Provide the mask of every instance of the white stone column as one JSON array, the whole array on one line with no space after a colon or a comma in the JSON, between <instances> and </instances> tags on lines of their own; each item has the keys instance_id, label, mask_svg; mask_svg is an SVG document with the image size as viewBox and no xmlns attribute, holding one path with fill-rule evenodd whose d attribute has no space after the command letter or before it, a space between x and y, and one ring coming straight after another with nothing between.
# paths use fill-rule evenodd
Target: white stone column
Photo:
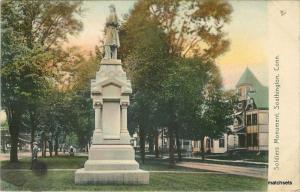
<instances>
[{"instance_id":1,"label":"white stone column","mask_svg":"<svg viewBox=\"0 0 300 192\"><path fill-rule=\"evenodd\" d=\"M121 112L122 116L122 120L121 123L122 121L121 133L128 133L127 124L127 113L128 103L122 103L121 106L122 114Z\"/></svg>"},{"instance_id":2,"label":"white stone column","mask_svg":"<svg viewBox=\"0 0 300 192\"><path fill-rule=\"evenodd\" d=\"M102 104L99 102L95 102L94 106L95 112L95 131L98 132L102 132Z\"/></svg>"}]
</instances>

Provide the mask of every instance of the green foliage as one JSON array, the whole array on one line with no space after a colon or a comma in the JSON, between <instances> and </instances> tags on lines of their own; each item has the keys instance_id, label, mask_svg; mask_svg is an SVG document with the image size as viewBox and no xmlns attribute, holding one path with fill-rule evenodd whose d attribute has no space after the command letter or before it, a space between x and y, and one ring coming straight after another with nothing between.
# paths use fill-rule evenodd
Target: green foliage
<instances>
[{"instance_id":1,"label":"green foliage","mask_svg":"<svg viewBox=\"0 0 300 192\"><path fill-rule=\"evenodd\" d=\"M59 50L59 44L63 41L67 40L68 35L72 35L78 32L82 29L82 24L75 15L81 13L80 2L40 1L16 1L8 0L2 3L1 26L1 58L2 62L1 75L1 87L2 105L5 110L7 115L12 146L11 155L11 161L17 161L17 142L20 129L25 122L23 120L30 116L30 125L26 124L31 130L33 135L39 120L37 111L47 94L53 82L54 72L53 68L56 68L50 63L57 62L55 53Z\"/></svg>"},{"instance_id":2,"label":"green foliage","mask_svg":"<svg viewBox=\"0 0 300 192\"><path fill-rule=\"evenodd\" d=\"M81 60L79 64L72 70L73 78L72 85L68 95L70 106L69 110L70 116L72 122L71 127L72 132L77 136L78 142L79 147L84 147L90 143L90 139L92 135L92 131L94 130L94 111L92 105L92 101L90 97L90 85L91 79L95 77L96 71L98 71L99 65L100 64L99 55L95 57L91 55L88 59Z\"/></svg>"},{"instance_id":3,"label":"green foliage","mask_svg":"<svg viewBox=\"0 0 300 192\"><path fill-rule=\"evenodd\" d=\"M121 27L120 37L122 45L120 51L121 57L125 63L126 69L132 81L134 90L129 111L129 127L131 133L138 131L142 140L147 134L150 138L159 128L167 127L167 133L171 142L169 148L173 147L174 133L181 138L200 139L206 136L217 137L226 131L226 125L230 123L231 104L221 91L222 81L217 67L213 61L227 50L229 43L222 28L229 22L232 8L226 1L183 1L179 0L165 1L150 1L138 1L130 14L125 17L125 21ZM170 159L173 152L170 148Z\"/></svg>"},{"instance_id":4,"label":"green foliage","mask_svg":"<svg viewBox=\"0 0 300 192\"><path fill-rule=\"evenodd\" d=\"M44 47L49 48L53 46L57 46L60 42L68 40L67 39L68 34L73 35L80 31L83 28L82 23L74 16L81 13L82 11L80 7L81 2L53 1L18 1L6 0L2 5L2 19L9 27L20 39L20 41L25 43L28 48L32 48L35 44L39 44Z\"/></svg>"},{"instance_id":5,"label":"green foliage","mask_svg":"<svg viewBox=\"0 0 300 192\"><path fill-rule=\"evenodd\" d=\"M166 41L168 45L168 52L173 55L187 57L195 56L207 60L213 60L228 50L229 45L229 41L224 31L224 26L230 22L230 16L232 12L232 7L226 0L217 0L213 1L209 0L192 0L188 1L180 0L172 0L168 1L162 0L151 0L147 1L138 2L132 13L140 11L148 14L150 16L146 19L152 19L159 23L159 27L166 33Z\"/></svg>"}]
</instances>

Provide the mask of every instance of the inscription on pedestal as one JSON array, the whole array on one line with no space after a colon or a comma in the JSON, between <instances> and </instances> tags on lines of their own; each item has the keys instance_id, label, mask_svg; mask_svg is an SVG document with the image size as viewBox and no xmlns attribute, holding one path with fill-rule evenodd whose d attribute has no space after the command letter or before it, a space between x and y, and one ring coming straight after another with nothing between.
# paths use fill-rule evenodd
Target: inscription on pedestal
<instances>
[{"instance_id":1,"label":"inscription on pedestal","mask_svg":"<svg viewBox=\"0 0 300 192\"><path fill-rule=\"evenodd\" d=\"M118 101L104 101L103 104L103 120L104 118L103 125L103 138L106 139L120 139L120 102Z\"/></svg>"}]
</instances>

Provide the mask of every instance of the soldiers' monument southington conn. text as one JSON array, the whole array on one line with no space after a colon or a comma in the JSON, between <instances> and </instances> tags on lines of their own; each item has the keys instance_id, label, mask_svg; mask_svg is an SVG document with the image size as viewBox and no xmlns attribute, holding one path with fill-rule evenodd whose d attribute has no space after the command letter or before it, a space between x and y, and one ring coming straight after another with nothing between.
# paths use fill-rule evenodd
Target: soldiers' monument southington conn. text
<instances>
[{"instance_id":1,"label":"soldiers' monument southington conn. text","mask_svg":"<svg viewBox=\"0 0 300 192\"><path fill-rule=\"evenodd\" d=\"M118 29L119 25L115 5L109 5L110 13L106 21L105 28L105 38L104 43L105 55L101 62L99 71L96 74L96 79L91 81L91 96L93 100L93 105L95 112L95 131L94 129L92 144L89 151L88 159L85 163L84 168L76 170L75 177L75 184L97 183L108 184L149 184L149 172L145 171L139 169L139 165L135 159L135 152L133 148L130 144L130 136L127 127L127 109L129 105L129 97L132 92L131 83L127 78L126 73L122 68L121 60L117 60L117 50L120 45L119 40Z\"/></svg>"}]
</instances>

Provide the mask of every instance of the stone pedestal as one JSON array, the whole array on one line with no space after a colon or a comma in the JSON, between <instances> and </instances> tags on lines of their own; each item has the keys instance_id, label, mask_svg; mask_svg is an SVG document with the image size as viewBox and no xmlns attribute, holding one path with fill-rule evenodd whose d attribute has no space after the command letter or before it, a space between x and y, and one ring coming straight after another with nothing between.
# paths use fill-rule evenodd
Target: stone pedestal
<instances>
[{"instance_id":1,"label":"stone pedestal","mask_svg":"<svg viewBox=\"0 0 300 192\"><path fill-rule=\"evenodd\" d=\"M122 68L120 60L115 59L101 60L100 70L96 74L96 79L91 81L91 95L93 100L93 104L95 112L95 129L93 134L92 145L89 151L89 155L88 159L85 163L84 168L78 169L75 173L75 183L78 184L94 183L111 184L149 184L149 172L145 171L139 169L139 165L135 160L135 155L133 147L130 144L130 136L127 129L127 108L129 104L129 95L132 93L131 84Z\"/></svg>"}]
</instances>

